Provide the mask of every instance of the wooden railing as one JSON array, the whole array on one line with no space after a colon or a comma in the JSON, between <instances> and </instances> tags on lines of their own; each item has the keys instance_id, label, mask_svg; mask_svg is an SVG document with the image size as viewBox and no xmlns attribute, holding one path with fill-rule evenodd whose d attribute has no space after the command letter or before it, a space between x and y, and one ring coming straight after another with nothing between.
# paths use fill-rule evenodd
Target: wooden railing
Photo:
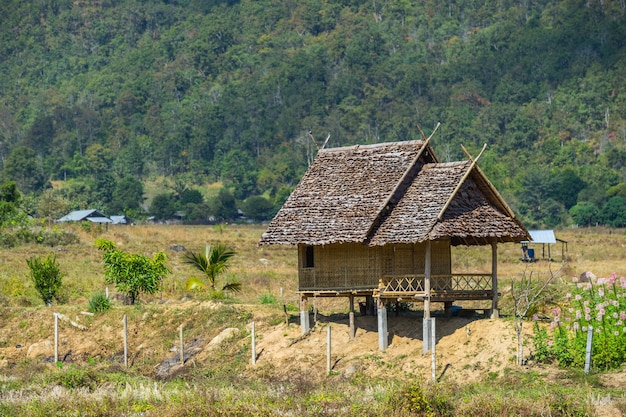
<instances>
[{"instance_id":1,"label":"wooden railing","mask_svg":"<svg viewBox=\"0 0 626 417\"><path fill-rule=\"evenodd\" d=\"M411 296L425 293L424 285L425 274L388 275L381 277L379 285L374 285L365 278L360 280L353 278L347 279L335 273L321 273L312 268L300 270L300 279L299 286L300 290L318 291L323 290L357 290L378 288L380 294L390 296ZM492 274L460 273L455 274L431 275L431 294L468 295L481 292L484 299L487 293L492 291ZM368 276L363 272L362 277Z\"/></svg>"},{"instance_id":2,"label":"wooden railing","mask_svg":"<svg viewBox=\"0 0 626 417\"><path fill-rule=\"evenodd\" d=\"M456 292L460 293L478 291L492 291L492 278L491 274L449 274L447 275L431 275L431 283L430 287L432 292ZM382 276L381 281L380 290L381 294L388 293L397 293L414 294L426 291L424 288L425 274L415 274L413 275L389 276Z\"/></svg>"}]
</instances>

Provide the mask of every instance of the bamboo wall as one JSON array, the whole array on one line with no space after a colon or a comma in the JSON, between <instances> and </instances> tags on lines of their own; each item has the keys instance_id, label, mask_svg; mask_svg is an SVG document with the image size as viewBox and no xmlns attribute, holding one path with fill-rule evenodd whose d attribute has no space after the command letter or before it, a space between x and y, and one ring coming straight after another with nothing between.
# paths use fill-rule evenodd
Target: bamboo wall
<instances>
[{"instance_id":1,"label":"bamboo wall","mask_svg":"<svg viewBox=\"0 0 626 417\"><path fill-rule=\"evenodd\" d=\"M306 245L298 245L299 267L299 290L338 290L371 289L377 288L379 280L382 276L392 276L424 274L425 264L425 243L410 245L393 245L370 247L359 244L336 244L313 247L314 255L314 265L311 269L306 267ZM451 266L450 241L433 241L431 245L431 266L433 275L451 274Z\"/></svg>"}]
</instances>

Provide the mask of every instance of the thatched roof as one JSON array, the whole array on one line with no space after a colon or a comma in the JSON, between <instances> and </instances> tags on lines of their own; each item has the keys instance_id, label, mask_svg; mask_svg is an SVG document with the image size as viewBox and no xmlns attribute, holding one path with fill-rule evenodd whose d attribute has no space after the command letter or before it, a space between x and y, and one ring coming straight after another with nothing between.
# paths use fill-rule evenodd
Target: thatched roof
<instances>
[{"instance_id":1,"label":"thatched roof","mask_svg":"<svg viewBox=\"0 0 626 417\"><path fill-rule=\"evenodd\" d=\"M395 243L415 243L424 241L451 238L453 244L486 244L495 238L502 243L528 239L527 232L476 165L468 161L439 164L429 145L421 141L391 143L321 150L300 183L272 221L260 240L260 244L298 244L321 245L334 243L357 242L374 246Z\"/></svg>"}]
</instances>

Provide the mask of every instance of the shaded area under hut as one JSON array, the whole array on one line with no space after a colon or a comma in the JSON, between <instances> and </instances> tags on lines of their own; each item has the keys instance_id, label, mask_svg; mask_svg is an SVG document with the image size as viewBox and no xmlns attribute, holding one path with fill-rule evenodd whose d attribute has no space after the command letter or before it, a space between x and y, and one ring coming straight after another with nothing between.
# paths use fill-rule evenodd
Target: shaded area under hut
<instances>
[{"instance_id":1,"label":"shaded area under hut","mask_svg":"<svg viewBox=\"0 0 626 417\"><path fill-rule=\"evenodd\" d=\"M354 319L354 297L365 297L369 312L373 312L373 303L377 304L379 345L382 351L388 346L386 302L421 302L424 306L424 319L430 318L432 302L441 302L450 314L454 300L488 300L492 317L498 316L497 243L528 241L530 235L470 156L466 161L439 163L428 140L420 140L326 149L321 149L298 185L262 235L259 245L298 245L298 286L301 302L300 315L303 334L309 331L308 299L315 297L349 297L351 336L355 334ZM485 274L456 272L452 266L451 246L476 245L490 246L492 253L492 271Z\"/></svg>"}]
</instances>

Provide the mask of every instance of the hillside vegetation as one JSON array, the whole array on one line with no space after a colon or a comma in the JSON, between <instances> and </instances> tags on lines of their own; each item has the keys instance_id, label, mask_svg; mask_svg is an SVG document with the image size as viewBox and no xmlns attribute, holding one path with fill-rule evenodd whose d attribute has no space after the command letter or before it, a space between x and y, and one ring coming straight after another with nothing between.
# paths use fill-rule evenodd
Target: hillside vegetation
<instances>
[{"instance_id":1,"label":"hillside vegetation","mask_svg":"<svg viewBox=\"0 0 626 417\"><path fill-rule=\"evenodd\" d=\"M626 225L626 14L623 0L427 1L214 0L122 0L3 0L0 21L0 165L3 179L16 181L20 191L29 197L23 202L28 213L51 217L51 207L93 208L138 215L147 194L153 215L164 219L183 209L188 222L232 219L239 208L255 220L271 217L304 172L316 150L311 133L318 145L330 134L329 146L419 139L418 123L428 135L439 121L443 124L433 143L442 161L464 158L461 143L475 155L485 142L489 147L480 165L529 227L600 223L615 227ZM208 193L206 184L220 184Z\"/></svg>"}]
</instances>

